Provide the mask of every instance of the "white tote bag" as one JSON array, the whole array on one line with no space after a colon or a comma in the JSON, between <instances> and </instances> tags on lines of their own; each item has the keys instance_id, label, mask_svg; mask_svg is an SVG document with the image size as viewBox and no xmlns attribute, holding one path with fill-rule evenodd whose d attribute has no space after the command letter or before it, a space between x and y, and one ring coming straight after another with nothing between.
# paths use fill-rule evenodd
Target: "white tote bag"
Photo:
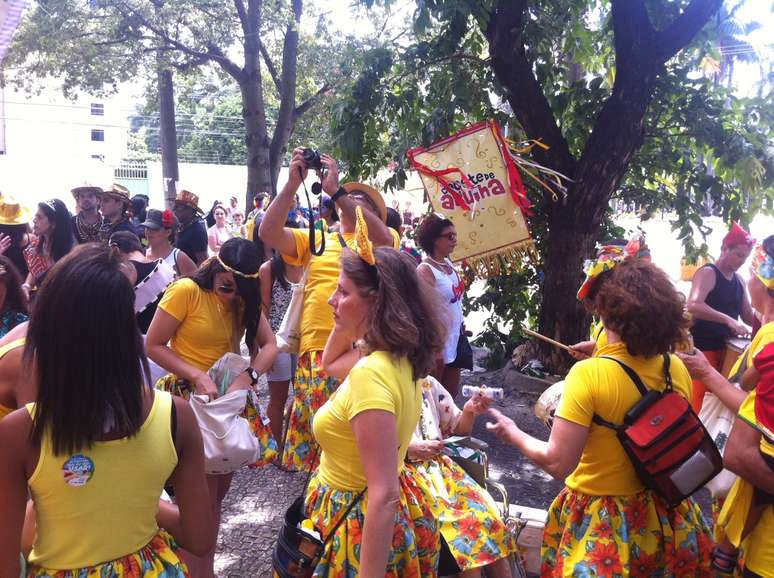
<instances>
[{"instance_id":1,"label":"white tote bag","mask_svg":"<svg viewBox=\"0 0 774 578\"><path fill-rule=\"evenodd\" d=\"M284 353L299 354L301 330L300 324L303 311L304 299L304 291L307 278L308 268L307 266L299 283L293 287L290 302L275 337L278 349Z\"/></svg>"},{"instance_id":2,"label":"white tote bag","mask_svg":"<svg viewBox=\"0 0 774 578\"><path fill-rule=\"evenodd\" d=\"M723 455L727 441L735 419L735 413L725 406L716 395L707 392L704 397L699 417L713 440L721 455ZM725 498L738 476L724 468L720 473L708 482L706 486L714 498Z\"/></svg>"},{"instance_id":3,"label":"white tote bag","mask_svg":"<svg viewBox=\"0 0 774 578\"><path fill-rule=\"evenodd\" d=\"M220 397L210 401L208 396L192 395L189 402L201 430L205 457L205 471L209 474L227 474L254 463L261 458L262 447L259 440L252 431L247 420L240 416L246 405L248 391L244 389L231 391Z\"/></svg>"}]
</instances>

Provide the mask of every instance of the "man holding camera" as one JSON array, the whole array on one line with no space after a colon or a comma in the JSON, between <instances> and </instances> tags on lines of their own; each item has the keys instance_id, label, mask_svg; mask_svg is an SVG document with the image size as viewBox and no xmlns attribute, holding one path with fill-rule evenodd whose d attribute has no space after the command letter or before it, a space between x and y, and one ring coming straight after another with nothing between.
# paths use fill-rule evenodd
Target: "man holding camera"
<instances>
[{"instance_id":1,"label":"man holding camera","mask_svg":"<svg viewBox=\"0 0 774 578\"><path fill-rule=\"evenodd\" d=\"M396 232L386 226L386 205L381 195L370 186L358 182L339 185L338 166L334 159L307 149L296 148L290 164L288 182L269 206L260 224L259 234L264 243L278 251L289 265L307 267L307 277L304 289L304 306L300 324L301 336L298 361L294 383L294 400L287 432L282 464L289 470L309 470L316 466L319 457L311 430L311 418L338 386L338 381L325 373L322 367L322 352L334 326L333 312L327 301L336 289L340 268L340 258L344 245L354 248L355 207L362 207L371 240L375 246L399 247L399 238ZM296 192L310 169L316 170L321 177L322 190L332 198L340 220L340 233L332 234L317 230L316 234L325 237L324 250L318 255L321 241L315 240L316 247L311 247L309 230L284 228L288 212L293 204Z\"/></svg>"}]
</instances>

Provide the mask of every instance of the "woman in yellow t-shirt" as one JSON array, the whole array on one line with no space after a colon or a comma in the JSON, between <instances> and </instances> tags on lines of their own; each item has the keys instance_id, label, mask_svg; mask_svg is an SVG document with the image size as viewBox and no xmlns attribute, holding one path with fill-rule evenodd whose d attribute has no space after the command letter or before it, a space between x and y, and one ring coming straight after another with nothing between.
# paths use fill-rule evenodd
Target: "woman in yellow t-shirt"
<instances>
[{"instance_id":1,"label":"woman in yellow t-shirt","mask_svg":"<svg viewBox=\"0 0 774 578\"><path fill-rule=\"evenodd\" d=\"M252 358L251 367L233 382L238 387L249 387L257 382L257 374L264 373L272 366L277 351L275 338L267 321L261 310L258 276L262 259L255 244L244 239L234 238L225 242L220 249L220 254L204 262L195 275L177 281L167 289L159 305L149 328L146 341L149 357L171 374L161 379L157 387L185 396L192 392L215 397L219 396L218 388L206 371L226 352L238 352L241 339L244 334ZM216 532L219 525L221 504L230 486L232 474L207 476ZM193 578L213 578L214 548L204 557L185 556ZM270 437L268 430L262 423L256 423L266 436ZM267 443L276 447L272 438Z\"/></svg>"},{"instance_id":2,"label":"woman in yellow t-shirt","mask_svg":"<svg viewBox=\"0 0 774 578\"><path fill-rule=\"evenodd\" d=\"M0 461L5 469L0 477L0 509L4 517L0 529L0 576L18 576L23 527L28 490L38 522L26 573L27 577L76 576L124 576L178 578L189 576L185 565L178 556L177 544L199 554L208 551L217 537L211 530L201 435L188 404L149 387L149 369L134 316L134 291L121 269L120 259L107 246L92 244L78 247L51 269L36 299L36 314L29 323L24 360L37 394L37 402L15 411L0 422ZM158 501L165 483L170 478L179 489L177 507Z\"/></svg>"},{"instance_id":3,"label":"woman in yellow t-shirt","mask_svg":"<svg viewBox=\"0 0 774 578\"><path fill-rule=\"evenodd\" d=\"M594 311L603 321L608 342L591 358L579 362L569 371L548 442L535 439L518 428L513 421L492 409L496 422L489 426L500 438L516 447L555 478L565 480L565 487L550 507L542 545L542 577L632 575L709 576L711 540L697 505L689 498L670 510L662 499L644 487L613 430L594 423L594 415L614 424L622 424L625 414L642 398L631 379L612 357L633 368L649 389L665 389L664 369L670 371L675 391L691 400L691 379L683 363L673 354L667 367L662 355L674 350L687 334L688 321L684 314L684 299L661 270L642 260L622 260L597 275L587 297Z\"/></svg>"},{"instance_id":4,"label":"woman in yellow t-shirt","mask_svg":"<svg viewBox=\"0 0 774 578\"><path fill-rule=\"evenodd\" d=\"M314 574L316 578L345 575L403 577L436 576L438 544L437 526L418 486L411 480L399 479L399 473L420 414L421 386L418 380L434 367L439 338L443 331L434 294L417 278L415 262L408 256L389 248L373 248L361 229L356 233L358 254L348 250L342 254L342 269L336 290L329 302L334 308L335 329L330 341L361 342L366 355L355 364L344 381L314 416L313 433L322 450L319 468L311 480L306 495L307 515L325 539L342 515L347 517L328 543ZM358 208L359 224L363 214Z\"/></svg>"}]
</instances>

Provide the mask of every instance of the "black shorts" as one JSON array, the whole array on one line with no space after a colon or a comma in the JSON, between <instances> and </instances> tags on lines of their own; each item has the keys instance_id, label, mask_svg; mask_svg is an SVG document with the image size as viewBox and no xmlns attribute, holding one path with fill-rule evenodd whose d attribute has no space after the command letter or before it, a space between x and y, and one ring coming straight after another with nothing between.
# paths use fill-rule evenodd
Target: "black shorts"
<instances>
[{"instance_id":1,"label":"black shorts","mask_svg":"<svg viewBox=\"0 0 774 578\"><path fill-rule=\"evenodd\" d=\"M758 488L755 488L754 499L754 505L770 505L774 504L774 495ZM759 453L770 469L774 472L774 457L769 455L759 449Z\"/></svg>"}]
</instances>

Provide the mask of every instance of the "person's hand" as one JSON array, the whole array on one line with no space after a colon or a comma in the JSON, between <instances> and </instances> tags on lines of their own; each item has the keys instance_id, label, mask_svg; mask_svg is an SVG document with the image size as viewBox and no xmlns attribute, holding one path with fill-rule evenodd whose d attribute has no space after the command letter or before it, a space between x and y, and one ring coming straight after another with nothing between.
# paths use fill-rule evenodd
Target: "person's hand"
<instances>
[{"instance_id":1,"label":"person's hand","mask_svg":"<svg viewBox=\"0 0 774 578\"><path fill-rule=\"evenodd\" d=\"M480 392L475 393L473 397L466 402L463 407L463 412L468 412L477 417L487 412L492 402L490 398L484 395Z\"/></svg>"},{"instance_id":2,"label":"person's hand","mask_svg":"<svg viewBox=\"0 0 774 578\"><path fill-rule=\"evenodd\" d=\"M571 356L578 360L582 360L588 358L592 356L596 345L596 341L584 341L570 346L569 352Z\"/></svg>"},{"instance_id":3,"label":"person's hand","mask_svg":"<svg viewBox=\"0 0 774 578\"><path fill-rule=\"evenodd\" d=\"M308 173L308 169L303 157L303 148L298 146L293 152L289 167L288 182L292 184L294 190L297 189L306 178Z\"/></svg>"},{"instance_id":4,"label":"person's hand","mask_svg":"<svg viewBox=\"0 0 774 578\"><path fill-rule=\"evenodd\" d=\"M207 372L200 372L192 381L195 394L208 396L211 400L218 397L218 387L210 377Z\"/></svg>"},{"instance_id":5,"label":"person's hand","mask_svg":"<svg viewBox=\"0 0 774 578\"><path fill-rule=\"evenodd\" d=\"M729 328L733 335L740 336L746 336L750 334L749 328L744 324L736 320L730 319L729 320L726 325Z\"/></svg>"},{"instance_id":6,"label":"person's hand","mask_svg":"<svg viewBox=\"0 0 774 578\"><path fill-rule=\"evenodd\" d=\"M496 409L489 409L489 414L494 421L489 422L486 424L487 430L506 443L510 443L510 440L513 433L519 429L516 425L513 420L506 416Z\"/></svg>"},{"instance_id":7,"label":"person's hand","mask_svg":"<svg viewBox=\"0 0 774 578\"><path fill-rule=\"evenodd\" d=\"M682 360L693 379L703 380L707 375L711 374L715 370L700 350L694 348L692 352L685 353L678 351L674 354Z\"/></svg>"},{"instance_id":8,"label":"person's hand","mask_svg":"<svg viewBox=\"0 0 774 578\"><path fill-rule=\"evenodd\" d=\"M26 301L29 302L30 298L31 288L29 284L25 282L21 286L22 291Z\"/></svg>"},{"instance_id":9,"label":"person's hand","mask_svg":"<svg viewBox=\"0 0 774 578\"><path fill-rule=\"evenodd\" d=\"M421 460L428 460L440 454L444 446L443 442L438 440L424 440L412 442L409 446L408 451L408 455L410 459L418 461Z\"/></svg>"},{"instance_id":10,"label":"person's hand","mask_svg":"<svg viewBox=\"0 0 774 578\"><path fill-rule=\"evenodd\" d=\"M12 241L10 236L0 233L0 254L4 254L7 249L11 247Z\"/></svg>"},{"instance_id":11,"label":"person's hand","mask_svg":"<svg viewBox=\"0 0 774 578\"><path fill-rule=\"evenodd\" d=\"M331 196L336 193L339 187L338 162L328 155L324 154L320 155L322 166L325 167L324 175L321 182L324 192ZM321 171L317 171L319 177Z\"/></svg>"}]
</instances>

